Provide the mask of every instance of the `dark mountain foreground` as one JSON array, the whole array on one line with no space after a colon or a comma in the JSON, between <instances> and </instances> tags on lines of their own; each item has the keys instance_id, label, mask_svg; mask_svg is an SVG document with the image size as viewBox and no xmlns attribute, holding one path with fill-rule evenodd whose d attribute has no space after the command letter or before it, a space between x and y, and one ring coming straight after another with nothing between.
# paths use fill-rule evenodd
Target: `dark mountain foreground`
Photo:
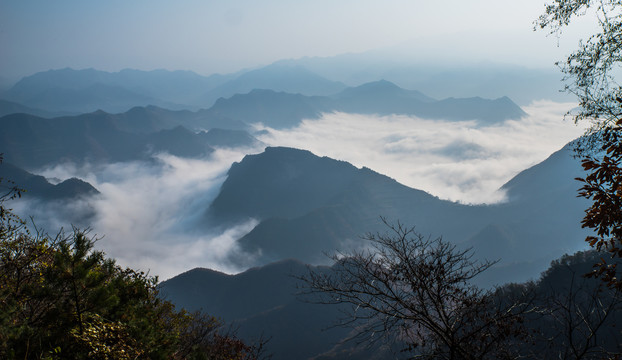
<instances>
[{"instance_id":1,"label":"dark mountain foreground","mask_svg":"<svg viewBox=\"0 0 622 360\"><path fill-rule=\"evenodd\" d=\"M340 318L340 308L311 303L297 295L300 283L297 277L307 273L307 266L296 260L284 260L258 268L254 268L237 275L229 275L207 269L194 269L161 283L160 287L162 296L176 304L190 310L199 309L232 322L239 327L239 335L244 339L256 339L263 336L270 339L267 345L267 353L273 355L273 359L309 359L324 353L329 353L331 349L349 336L351 329L331 326ZM370 356L370 351L363 351L364 356ZM348 351L352 351L351 344L347 344Z\"/></svg>"},{"instance_id":2,"label":"dark mountain foreground","mask_svg":"<svg viewBox=\"0 0 622 360\"><path fill-rule=\"evenodd\" d=\"M376 343L360 344L353 340L345 340L357 333L355 328L334 326L345 320L343 311L347 309L345 305L330 305L313 303L313 297L302 295L306 285L298 279L312 271L329 275L333 269L328 267L310 267L293 260L284 260L235 275L228 275L211 270L198 268L179 275L160 284L161 295L179 306L192 310L201 310L235 323L242 338L251 341L262 336L270 339L266 347L268 353L273 355L273 359L366 359L407 358L407 354L400 352L405 344L376 335L382 339ZM551 263L549 268L534 283L512 284L504 285L496 290L496 294L504 301L527 294L532 307L539 309L540 313L526 313L524 317L525 324L531 334L531 341L526 341L519 346L519 351L530 359L548 359L564 353L570 345L587 347L593 353L604 354L598 351L620 351L620 332L615 327L622 319L622 298L619 294L602 288L600 280L582 278L602 255L594 252L580 252L570 256L565 256ZM590 327L597 328L596 339L591 340L581 337L589 335ZM559 305L568 305L574 313L566 313ZM569 325L576 332L568 337Z\"/></svg>"}]
</instances>

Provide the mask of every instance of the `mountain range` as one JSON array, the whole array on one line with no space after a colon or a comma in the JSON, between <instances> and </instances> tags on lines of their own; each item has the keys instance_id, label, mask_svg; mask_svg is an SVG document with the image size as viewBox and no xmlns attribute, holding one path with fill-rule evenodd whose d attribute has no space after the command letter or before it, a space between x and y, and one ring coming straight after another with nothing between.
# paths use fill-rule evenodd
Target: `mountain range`
<instances>
[{"instance_id":1,"label":"mountain range","mask_svg":"<svg viewBox=\"0 0 622 360\"><path fill-rule=\"evenodd\" d=\"M432 119L459 120L478 120L484 123L492 123L510 119L517 119L526 115L521 108L506 97L490 100L477 97L467 98L448 98L441 100L435 100L417 91L403 89L385 79L353 87L335 87L343 90L330 95L305 95L292 86L274 86L266 89L259 87L252 88L231 85L231 91L222 91L229 97L219 97L210 108L196 112L184 111L169 111L159 110L159 121L175 118L198 127L209 128L209 122L220 122L220 127L231 127L221 123L232 123L231 119L248 124L260 122L275 128L283 128L295 126L303 119L312 119L320 117L322 113L337 112L384 115L397 114L412 115ZM66 108L75 111L83 112L87 109L112 109L113 111L130 108L132 104L152 104L145 109L157 109L156 105L172 108L177 108L164 102L145 97L139 99L123 90L116 88L110 88L110 93L123 99L119 102L105 94L105 88L113 85L96 83L85 89L67 89L45 88L41 91L49 92L56 97L66 97L77 104L73 109L70 105ZM24 100L27 105L60 112L59 107L50 107L42 103L29 101L19 94L33 92L31 82L38 83L31 79L19 83L8 93L11 98ZM9 114L11 110L42 116L45 111L11 102L4 101L3 112ZM130 109L128 116L140 123L140 115ZM250 83L255 86L272 85L257 81ZM58 98L50 101L56 105L65 103ZM286 88L291 93L272 89ZM98 106L95 99L100 99L104 102ZM49 82L41 80L40 88ZM328 91L317 91L323 93ZM249 75L253 72L241 76Z\"/></svg>"},{"instance_id":2,"label":"mountain range","mask_svg":"<svg viewBox=\"0 0 622 360\"><path fill-rule=\"evenodd\" d=\"M294 94L300 94L309 96L318 95L332 95L344 90L347 86L339 81L332 81L316 74L299 65L293 66L285 66L277 64L273 64L258 69L254 69L243 73L233 79L206 92L200 103L203 104L213 104L218 98L228 98L236 94L244 94L256 89L269 89L278 92L284 92Z\"/></svg>"},{"instance_id":3,"label":"mountain range","mask_svg":"<svg viewBox=\"0 0 622 360\"><path fill-rule=\"evenodd\" d=\"M289 66L301 66L323 77L352 86L383 79L393 82L404 88L417 89L425 89L425 93L435 98L462 97L470 97L476 95L487 98L494 98L503 93L521 105L527 105L535 100L547 99L555 101L566 102L574 101L572 95L560 90L564 88L561 75L555 67L547 69L538 69L494 63L474 63L451 67L436 63L426 62L416 58L402 57L382 51L369 51L364 53L354 54L343 54L330 57L305 57L297 59L288 59L277 61L274 65Z\"/></svg>"},{"instance_id":4,"label":"mountain range","mask_svg":"<svg viewBox=\"0 0 622 360\"><path fill-rule=\"evenodd\" d=\"M236 94L245 94L256 89L262 89L308 96L332 96L348 88L383 79L411 89L424 89L434 97L439 99L471 97L475 95L486 98L492 98L504 94L522 104L541 99L557 99L561 85L557 74L553 72L502 66L487 66L459 69L445 69L432 66L404 66L391 61L370 61L363 59L344 67L341 58L320 58L281 61L262 67L224 75L216 74L204 76L188 71L172 71L162 70L144 71L128 69L112 73L92 69L74 70L69 68L40 72L23 78L0 95L2 99L60 115L72 115L99 110L113 113L124 112L135 106L145 106L152 105L177 110L195 110L209 108L220 98L229 98Z\"/></svg>"},{"instance_id":5,"label":"mountain range","mask_svg":"<svg viewBox=\"0 0 622 360\"><path fill-rule=\"evenodd\" d=\"M123 112L134 106L142 106L153 105L175 109L185 109L189 104L189 100L210 89L222 84L234 76L215 75L207 77L188 71L170 71L162 70L144 71L128 69L113 73L93 69L75 70L67 68L37 73L23 78L2 95L6 99L42 109L72 113L90 112L101 109L111 112Z\"/></svg>"},{"instance_id":6,"label":"mountain range","mask_svg":"<svg viewBox=\"0 0 622 360\"><path fill-rule=\"evenodd\" d=\"M43 110L30 107L14 102L0 99L0 117L11 114L18 113L24 113L47 118L53 117L62 116L62 114L55 113Z\"/></svg>"},{"instance_id":7,"label":"mountain range","mask_svg":"<svg viewBox=\"0 0 622 360\"><path fill-rule=\"evenodd\" d=\"M89 161L98 162L113 162L137 160L147 160L152 153L164 152L183 157L201 157L213 152L213 146L254 146L260 142L241 129L248 126L238 121L225 119L215 116L207 119L200 114L187 111L170 111L151 106L146 108L136 107L125 113L119 114L109 114L102 111L74 116L68 116L48 119L22 113L7 115L0 118L0 124L3 130L0 134L0 151L8 162L26 169L35 169L41 166L55 164L66 161L79 162ZM198 124L209 128L211 132L188 130ZM221 129L214 127L220 124L231 128Z\"/></svg>"},{"instance_id":8,"label":"mountain range","mask_svg":"<svg viewBox=\"0 0 622 360\"><path fill-rule=\"evenodd\" d=\"M227 226L252 218L260 220L259 224L238 242L243 249L255 256L255 267L234 276L203 268L193 269L163 282L160 287L164 297L190 310L202 310L234 323L242 338L252 341L264 336L271 339L266 346L273 359L378 359L395 357L396 349L385 346L357 344L347 340L355 330L334 326L341 318L343 308L315 304L312 298L301 296L305 285L298 280L310 271L327 272L330 267L303 263L329 263L325 253L348 252L366 246L361 236L368 232L387 233L387 228L378 216L383 215L390 221L399 221L406 226L414 225L417 232L430 237L440 236L465 248L471 248L476 258L501 261L474 280L478 285L487 286L538 279L538 291L545 291L561 284L558 272L567 269L559 266L540 275L556 257L584 248L585 231L579 225L588 201L576 197L577 182L573 179L581 173L579 161L573 157L572 142L539 164L523 171L500 188L508 195L506 203L491 205L465 205L440 199L422 191L406 187L392 179L366 168L357 168L346 162L318 156L304 150L288 148L267 148L262 154L250 155L232 165L218 195L206 212L204 220L206 226ZM581 268L589 269L589 259L578 258Z\"/></svg>"},{"instance_id":9,"label":"mountain range","mask_svg":"<svg viewBox=\"0 0 622 360\"><path fill-rule=\"evenodd\" d=\"M338 112L381 115L402 114L431 119L440 119L452 121L477 120L481 124L497 123L510 119L520 119L527 114L508 98L504 97L492 100L475 97L471 98L435 100L417 91L403 89L385 80L381 80L346 89L332 96L309 96L257 89L245 94L237 94L227 99L221 98L206 112L250 123L260 122L273 128L287 128L297 125L301 120L318 118L324 113Z\"/></svg>"},{"instance_id":10,"label":"mountain range","mask_svg":"<svg viewBox=\"0 0 622 360\"><path fill-rule=\"evenodd\" d=\"M517 119L526 115L521 108L505 97L494 100L475 98L434 100L417 91L405 90L385 80L346 89L333 96L308 96L268 90L253 90L246 94L237 94L227 99L221 98L209 109L196 111L182 110L167 110L154 106L134 107L124 113L112 114L100 110L82 115L56 117L49 119L23 113L10 114L0 118L0 124L4 130L0 138L0 150L6 154L7 160L25 168L32 168L53 162L68 160L124 161L141 158L149 151L167 151L173 155L194 157L208 154L212 151L209 142L222 144L227 139L214 140L214 134L200 137L197 132L216 128L241 131L251 129L249 124L259 123L276 128L289 128L297 125L304 119L318 118L325 112L343 112L386 115L394 113L457 121L475 119L482 124L496 123L509 119ZM18 111L41 113L14 103L5 103ZM238 134L236 145L245 140L248 146L255 141L248 134L243 141Z\"/></svg>"},{"instance_id":11,"label":"mountain range","mask_svg":"<svg viewBox=\"0 0 622 360\"><path fill-rule=\"evenodd\" d=\"M555 257L581 248L586 234L579 226L587 201L576 197L577 184L573 179L581 173L580 164L572 156L571 145L567 145L540 164L521 173L501 188L508 194L508 202L492 205L465 205L440 199L422 191L404 186L392 179L366 168L359 169L345 162L318 157L307 151L288 148L267 148L264 153L248 156L231 167L218 195L206 211L204 226L230 226L253 218L261 222L238 242L247 253L253 254L256 262L249 265L260 265L286 258L295 258L308 263L322 263L328 261L323 254L327 252L350 250L365 245L359 238L367 232L382 232L386 230L380 217L410 226L426 236L439 236L465 247L473 247L477 257L500 261L495 270L487 273L489 284L524 280L539 273ZM247 261L246 258L233 261Z\"/></svg>"}]
</instances>

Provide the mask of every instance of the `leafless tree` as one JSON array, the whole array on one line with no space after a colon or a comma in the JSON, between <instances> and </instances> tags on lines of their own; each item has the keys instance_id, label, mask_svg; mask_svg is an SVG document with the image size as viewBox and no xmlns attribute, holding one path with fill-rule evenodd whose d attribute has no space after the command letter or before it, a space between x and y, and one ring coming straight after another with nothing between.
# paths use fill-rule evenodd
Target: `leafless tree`
<instances>
[{"instance_id":1,"label":"leafless tree","mask_svg":"<svg viewBox=\"0 0 622 360\"><path fill-rule=\"evenodd\" d=\"M387 234L369 234L365 237L370 243L370 249L349 254L338 254L332 257L337 263L328 271L313 270L303 277L304 293L314 301L326 304L346 304L341 325L357 328L355 341L373 341L392 337L405 344L404 352L412 356L433 359L507 359L518 358L517 349L525 332L523 326L523 314L529 310L529 304L519 301L499 300L498 291L480 289L471 283L474 278L492 266L495 262L487 261L479 262L474 260L470 249L463 250L442 239L426 237L399 223L391 225L385 221L390 230Z\"/></svg>"}]
</instances>

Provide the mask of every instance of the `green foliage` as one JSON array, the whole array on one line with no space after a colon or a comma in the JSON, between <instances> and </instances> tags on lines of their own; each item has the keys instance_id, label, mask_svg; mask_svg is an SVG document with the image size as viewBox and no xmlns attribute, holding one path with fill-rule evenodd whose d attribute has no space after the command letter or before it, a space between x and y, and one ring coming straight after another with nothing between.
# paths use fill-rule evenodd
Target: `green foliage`
<instances>
[{"instance_id":1,"label":"green foliage","mask_svg":"<svg viewBox=\"0 0 622 360\"><path fill-rule=\"evenodd\" d=\"M110 322L103 319L98 315L91 315L89 319L85 319L84 328L82 332L75 328L71 330L71 335L79 348L84 349L89 359L103 360L110 359L129 360L139 358L144 354L134 339L129 335L127 326L119 322Z\"/></svg>"},{"instance_id":2,"label":"green foliage","mask_svg":"<svg viewBox=\"0 0 622 360\"><path fill-rule=\"evenodd\" d=\"M564 27L570 24L574 17L593 13L599 26L599 31L580 44L578 49L567 58L565 62L559 64L567 82L566 90L576 95L579 102L578 110L573 115L575 122L586 121L591 124L588 135L578 142L577 150L583 157L582 165L587 174L584 178L576 178L583 183L578 195L594 201L588 209L582 222L583 227L593 229L596 234L587 237L586 241L597 250L606 252L609 256L603 256L595 265L595 269L589 276L601 277L610 287L622 288L621 270L617 268L615 260L622 257L622 88L617 78L620 74L622 62L622 2L611 0L556 0L545 7L545 12L536 23L539 28L550 28L552 32L559 32Z\"/></svg>"},{"instance_id":3,"label":"green foliage","mask_svg":"<svg viewBox=\"0 0 622 360\"><path fill-rule=\"evenodd\" d=\"M100 251L94 249L95 239L86 231L74 228L68 233L61 232L53 237L39 231L31 235L26 228L25 223L4 206L5 200L17 196L17 189L10 189L0 200L0 358L7 359L247 359L256 358L258 349L247 345L234 336L221 333L221 324L216 318L199 313L191 314L183 310L176 310L173 304L158 297L157 278L135 270L122 268Z\"/></svg>"}]
</instances>

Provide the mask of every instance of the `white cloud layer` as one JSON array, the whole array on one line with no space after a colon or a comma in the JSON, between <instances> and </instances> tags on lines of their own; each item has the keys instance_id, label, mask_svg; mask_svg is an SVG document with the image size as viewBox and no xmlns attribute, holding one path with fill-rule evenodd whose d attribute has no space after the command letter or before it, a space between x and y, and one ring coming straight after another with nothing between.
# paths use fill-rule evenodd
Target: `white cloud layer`
<instances>
[{"instance_id":1,"label":"white cloud layer","mask_svg":"<svg viewBox=\"0 0 622 360\"><path fill-rule=\"evenodd\" d=\"M97 248L104 249L108 256L115 258L121 265L141 269L165 279L195 267L205 267L231 273L243 270L230 264L229 255L243 255L235 242L257 224L255 219L226 230L195 229L201 222L208 205L217 194L218 189L226 177L226 173L232 163L240 160L248 151L221 150L204 159L185 159L165 154L155 155L155 163L134 162L109 164L97 167L91 166L77 167L71 164L65 164L42 170L41 174L49 178L64 179L71 177L79 177L95 186L102 194L88 201L96 214L90 226L92 234L102 238L97 243ZM29 205L27 210L48 229L68 224L53 216L55 212L51 204L45 207ZM72 208L80 209L73 203Z\"/></svg>"},{"instance_id":2,"label":"white cloud layer","mask_svg":"<svg viewBox=\"0 0 622 360\"><path fill-rule=\"evenodd\" d=\"M478 127L475 121L456 122L429 120L399 115L387 116L378 116L337 113L325 114L320 120L306 120L299 126L289 130L266 129L267 133L258 138L262 141L273 146L284 146L308 149L317 155L347 161L359 167L366 166L380 173L387 175L408 186L427 191L441 198L466 203L488 203L502 201L505 195L496 190L519 172L546 159L549 155L583 133L583 128L576 126L570 121L563 121L564 115L574 104L540 101L523 108L530 115L520 120L509 120L497 125Z\"/></svg>"}]
</instances>

